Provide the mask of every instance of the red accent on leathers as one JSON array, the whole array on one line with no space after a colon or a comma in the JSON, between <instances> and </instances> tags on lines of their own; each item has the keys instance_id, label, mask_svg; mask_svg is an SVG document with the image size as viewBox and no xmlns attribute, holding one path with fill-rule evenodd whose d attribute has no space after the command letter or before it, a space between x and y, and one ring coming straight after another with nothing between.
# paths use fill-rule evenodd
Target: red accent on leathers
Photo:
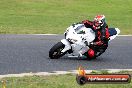
<instances>
[{"instance_id":1,"label":"red accent on leathers","mask_svg":"<svg viewBox=\"0 0 132 88\"><path fill-rule=\"evenodd\" d=\"M110 36L109 31L107 26L106 31L106 38L108 39Z\"/></svg>"},{"instance_id":2,"label":"red accent on leathers","mask_svg":"<svg viewBox=\"0 0 132 88\"><path fill-rule=\"evenodd\" d=\"M89 49L88 51L88 55L91 59L92 58L95 56L95 53L93 49Z\"/></svg>"},{"instance_id":3,"label":"red accent on leathers","mask_svg":"<svg viewBox=\"0 0 132 88\"><path fill-rule=\"evenodd\" d=\"M93 26L93 22L88 20L85 20L81 22L85 25L85 27L89 28L87 27L92 28Z\"/></svg>"},{"instance_id":4,"label":"red accent on leathers","mask_svg":"<svg viewBox=\"0 0 132 88\"><path fill-rule=\"evenodd\" d=\"M96 42L96 45L102 45L103 44L103 40L101 39L102 33L98 30L95 29L97 28L93 26L93 21L85 20L81 22L85 25L85 27L94 29L92 30L97 32L96 35L98 39L94 42ZM110 35L108 30L108 26L106 26L105 31L105 38L108 39Z\"/></svg>"}]
</instances>

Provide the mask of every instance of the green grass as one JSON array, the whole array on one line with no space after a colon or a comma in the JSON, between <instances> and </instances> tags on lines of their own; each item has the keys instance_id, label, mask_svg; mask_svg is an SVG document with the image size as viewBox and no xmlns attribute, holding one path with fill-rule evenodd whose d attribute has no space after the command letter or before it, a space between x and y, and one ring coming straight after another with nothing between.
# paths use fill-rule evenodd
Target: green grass
<instances>
[{"instance_id":1,"label":"green grass","mask_svg":"<svg viewBox=\"0 0 132 88\"><path fill-rule=\"evenodd\" d=\"M94 16L98 14L103 14L106 16L109 27L117 27L121 30L121 34L132 34L132 0L0 0L0 33L3 34L33 34L38 33L36 34L43 33L55 33L62 34L69 25L75 22L79 22L85 19L88 19L93 20Z\"/></svg>"},{"instance_id":2,"label":"green grass","mask_svg":"<svg viewBox=\"0 0 132 88\"><path fill-rule=\"evenodd\" d=\"M87 84L80 86L80 85L76 83L76 76L74 75L69 74L65 75L61 75L55 76L56 75L52 76L54 75L50 76L38 76L26 77L18 78L20 77L13 78L15 77L11 78L4 78L0 80L4 80L8 81L6 83L6 88L132 88L132 82L129 84ZM2 88L1 85L2 87L2 83L0 83L0 88Z\"/></svg>"}]
</instances>

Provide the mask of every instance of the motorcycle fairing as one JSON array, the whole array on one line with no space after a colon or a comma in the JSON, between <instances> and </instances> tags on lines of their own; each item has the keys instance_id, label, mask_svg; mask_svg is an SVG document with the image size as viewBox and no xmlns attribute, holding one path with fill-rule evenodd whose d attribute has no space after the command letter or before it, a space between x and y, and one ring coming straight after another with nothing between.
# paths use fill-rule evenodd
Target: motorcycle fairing
<instances>
[{"instance_id":1,"label":"motorcycle fairing","mask_svg":"<svg viewBox=\"0 0 132 88\"><path fill-rule=\"evenodd\" d=\"M112 40L119 35L120 31L118 28L109 28L110 38L109 42L110 41Z\"/></svg>"}]
</instances>

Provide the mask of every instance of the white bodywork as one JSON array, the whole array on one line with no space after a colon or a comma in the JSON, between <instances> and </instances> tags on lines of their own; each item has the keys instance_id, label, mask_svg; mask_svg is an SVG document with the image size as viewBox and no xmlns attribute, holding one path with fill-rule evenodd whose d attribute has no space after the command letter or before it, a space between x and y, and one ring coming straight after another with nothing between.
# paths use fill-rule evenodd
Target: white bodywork
<instances>
[{"instance_id":1,"label":"white bodywork","mask_svg":"<svg viewBox=\"0 0 132 88\"><path fill-rule=\"evenodd\" d=\"M95 38L95 33L91 28L87 28L83 25L85 24L74 24L67 28L66 32L63 34L66 34L65 39L62 39L61 41L65 46L65 47L61 52L63 53L67 51L68 50L72 49L73 53L71 54L74 56L78 56L81 54L79 53L84 54L87 50L88 52L89 47L85 45L87 44L85 42L87 41L88 46ZM110 40L113 40L120 32L121 31L117 28L114 29L117 31L117 34L110 37ZM69 41L69 40L72 41L72 45Z\"/></svg>"},{"instance_id":2,"label":"white bodywork","mask_svg":"<svg viewBox=\"0 0 132 88\"><path fill-rule=\"evenodd\" d=\"M88 49L88 45L87 47L85 43L84 43L86 40L89 45L91 41L92 42L95 38L95 33L94 32L91 28L87 28L82 24L78 24L73 26L72 25L69 27L67 29L65 33L66 33L66 39L62 39L61 41L65 46L65 48L60 52L64 52L68 50L72 49L73 51L72 55L80 55L78 54L83 53L87 51L88 51L89 47ZM73 44L70 44L68 40L69 38L72 42L73 40ZM78 33L82 31L84 33Z\"/></svg>"}]
</instances>

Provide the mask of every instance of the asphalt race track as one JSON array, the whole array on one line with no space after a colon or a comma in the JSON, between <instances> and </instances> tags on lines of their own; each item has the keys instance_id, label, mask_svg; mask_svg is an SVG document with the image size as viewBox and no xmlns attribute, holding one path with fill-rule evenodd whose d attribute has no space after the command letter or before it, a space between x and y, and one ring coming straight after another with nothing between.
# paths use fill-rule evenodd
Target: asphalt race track
<instances>
[{"instance_id":1,"label":"asphalt race track","mask_svg":"<svg viewBox=\"0 0 132 88\"><path fill-rule=\"evenodd\" d=\"M45 72L60 71L77 70L78 66L82 65L85 69L89 70L98 69L96 70L105 69L132 69L132 36L119 36L114 40L109 43L109 47L107 51L102 55L96 59L94 60L89 61L87 60L75 58L67 58L67 56L65 56L59 59L53 60L49 59L48 54L49 51L52 46L63 38L63 35L0 35L0 75L7 74L23 73L32 72Z\"/></svg>"}]
</instances>

